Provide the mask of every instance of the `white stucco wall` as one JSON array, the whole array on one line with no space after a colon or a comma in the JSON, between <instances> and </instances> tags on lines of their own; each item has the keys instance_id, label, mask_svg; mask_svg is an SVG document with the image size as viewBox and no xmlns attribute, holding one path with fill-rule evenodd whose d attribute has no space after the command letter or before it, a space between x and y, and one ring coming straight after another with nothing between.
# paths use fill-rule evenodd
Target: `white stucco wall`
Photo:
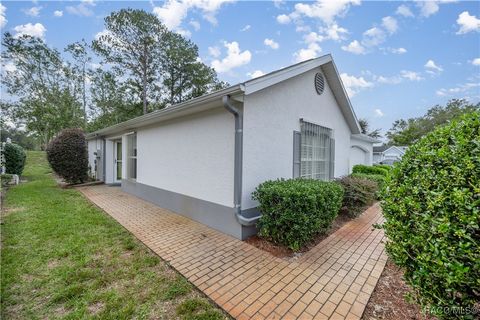
<instances>
[{"instance_id":1,"label":"white stucco wall","mask_svg":"<svg viewBox=\"0 0 480 320\"><path fill-rule=\"evenodd\" d=\"M231 207L233 206L234 130L234 117L219 105L219 108L163 123L159 125L137 130L137 182L196 198Z\"/></svg>"},{"instance_id":2,"label":"white stucco wall","mask_svg":"<svg viewBox=\"0 0 480 320\"><path fill-rule=\"evenodd\" d=\"M373 163L373 143L352 137L351 140L350 158L349 161L350 164L349 173L351 173L353 166L357 164L372 165Z\"/></svg>"},{"instance_id":3,"label":"white stucco wall","mask_svg":"<svg viewBox=\"0 0 480 320\"><path fill-rule=\"evenodd\" d=\"M257 205L251 198L251 194L260 183L266 180L280 178L291 178L293 171L293 131L300 131L300 118L332 129L335 141L335 168L334 175L338 177L349 173L350 137L351 131L327 83L323 94L318 96L314 87L314 75L321 70L318 68L268 88L245 97L244 108L243 180L242 205L245 210Z\"/></svg>"}]
</instances>

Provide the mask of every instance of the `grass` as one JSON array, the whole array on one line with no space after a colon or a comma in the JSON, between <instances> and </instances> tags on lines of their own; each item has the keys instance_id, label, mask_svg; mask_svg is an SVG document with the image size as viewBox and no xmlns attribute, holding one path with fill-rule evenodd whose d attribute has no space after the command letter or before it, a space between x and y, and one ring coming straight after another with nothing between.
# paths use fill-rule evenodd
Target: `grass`
<instances>
[{"instance_id":1,"label":"grass","mask_svg":"<svg viewBox=\"0 0 480 320\"><path fill-rule=\"evenodd\" d=\"M1 279L1 318L7 319L76 319L80 318L89 319L223 319L227 316L219 310L187 281L130 234L113 219L91 204L76 189L58 189L43 152L29 152L23 178L26 182L8 189L2 208Z\"/></svg>"}]
</instances>

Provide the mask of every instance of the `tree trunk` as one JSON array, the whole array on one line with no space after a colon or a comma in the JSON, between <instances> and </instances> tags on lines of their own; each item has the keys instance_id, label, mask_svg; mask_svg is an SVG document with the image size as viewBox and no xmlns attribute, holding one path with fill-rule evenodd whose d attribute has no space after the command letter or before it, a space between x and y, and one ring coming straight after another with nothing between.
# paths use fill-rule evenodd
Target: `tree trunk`
<instances>
[{"instance_id":1,"label":"tree trunk","mask_svg":"<svg viewBox=\"0 0 480 320\"><path fill-rule=\"evenodd\" d=\"M143 114L146 114L147 112L147 54L148 56L147 50L147 46L145 42L144 45L144 59L142 68L143 74L143 86L142 90L143 108Z\"/></svg>"}]
</instances>

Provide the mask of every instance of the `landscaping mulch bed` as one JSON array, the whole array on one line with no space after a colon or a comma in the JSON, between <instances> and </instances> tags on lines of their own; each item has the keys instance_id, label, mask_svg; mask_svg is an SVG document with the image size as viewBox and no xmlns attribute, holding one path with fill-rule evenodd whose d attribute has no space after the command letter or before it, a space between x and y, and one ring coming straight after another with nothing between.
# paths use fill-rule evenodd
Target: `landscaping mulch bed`
<instances>
[{"instance_id":1,"label":"landscaping mulch bed","mask_svg":"<svg viewBox=\"0 0 480 320\"><path fill-rule=\"evenodd\" d=\"M373 293L370 298L362 317L363 320L374 320L378 319L397 320L435 320L436 318L430 315L422 314L421 309L417 304L408 302L405 296L410 290L403 279L403 272L389 258Z\"/></svg>"},{"instance_id":2,"label":"landscaping mulch bed","mask_svg":"<svg viewBox=\"0 0 480 320\"><path fill-rule=\"evenodd\" d=\"M309 243L296 252L286 247L271 242L258 236L253 236L247 239L246 242L258 248L271 254L276 257L283 258L292 258L297 257L308 251L330 235L342 227L342 226L353 219L343 214L339 214L335 220L333 221L332 226L325 234L319 234Z\"/></svg>"}]
</instances>

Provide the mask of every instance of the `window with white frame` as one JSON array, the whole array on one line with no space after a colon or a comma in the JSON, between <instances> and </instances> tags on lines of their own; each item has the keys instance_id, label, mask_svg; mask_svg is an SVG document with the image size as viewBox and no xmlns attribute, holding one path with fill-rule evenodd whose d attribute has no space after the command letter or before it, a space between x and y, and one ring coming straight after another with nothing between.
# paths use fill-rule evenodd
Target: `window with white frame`
<instances>
[{"instance_id":1,"label":"window with white frame","mask_svg":"<svg viewBox=\"0 0 480 320\"><path fill-rule=\"evenodd\" d=\"M327 181L333 179L334 153L334 142L332 129L301 120L301 135L300 158L300 177Z\"/></svg>"},{"instance_id":2,"label":"window with white frame","mask_svg":"<svg viewBox=\"0 0 480 320\"><path fill-rule=\"evenodd\" d=\"M127 137L127 178L130 179L136 179L137 177L137 137L136 133L132 133L134 134L129 134Z\"/></svg>"}]
</instances>

